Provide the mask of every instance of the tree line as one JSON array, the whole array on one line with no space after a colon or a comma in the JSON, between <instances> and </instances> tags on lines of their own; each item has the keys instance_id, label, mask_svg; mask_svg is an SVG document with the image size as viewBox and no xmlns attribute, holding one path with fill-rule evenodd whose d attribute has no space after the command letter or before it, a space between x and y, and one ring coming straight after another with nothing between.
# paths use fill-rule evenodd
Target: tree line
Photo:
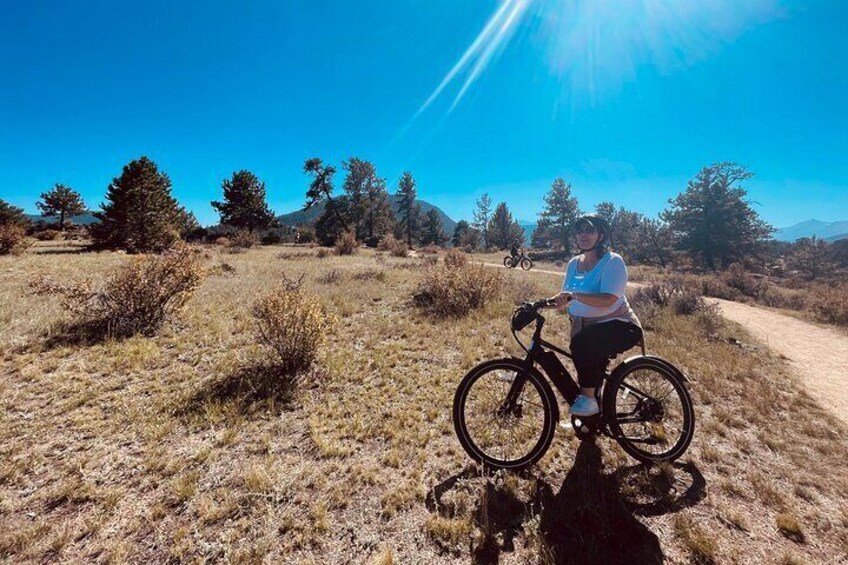
<instances>
[{"instance_id":1,"label":"tree line","mask_svg":"<svg viewBox=\"0 0 848 565\"><path fill-rule=\"evenodd\" d=\"M758 217L742 184L754 175L739 164L722 162L702 168L655 219L607 201L599 203L593 211L609 220L612 232L611 247L633 263L698 267L711 270L724 269L737 262L756 269L779 257L787 268L801 272L814 279L831 269L848 267L848 242L829 243L816 238L805 238L791 244L771 240L774 228ZM417 182L409 170L400 176L395 190L396 212L391 209L386 181L371 162L353 156L340 164L345 173L338 195L335 186L336 167L316 157L305 160L302 171L310 178L303 209L322 208L313 225L298 227L302 242L315 238L323 245L332 245L345 233L364 244L374 246L389 233L409 246L450 244L469 250L503 249L525 244L525 234L504 201L494 205L488 193L477 199L472 221L460 220L450 238L435 207L424 213L417 197ZM207 234L193 215L172 196L170 179L150 158L142 157L124 166L121 174L110 182L100 211L93 213L98 222L88 227L94 246L138 252L161 251L180 239L197 239ZM222 181L223 200L210 202L220 217L219 232L229 230L264 232L282 228L267 203L266 185L252 172L241 169ZM575 252L573 228L576 219L584 213L572 191L572 184L556 177L546 195L530 245L541 253L548 251L568 256ZM45 217L56 217L58 230L65 230L68 218L87 211L80 193L62 184L42 193L37 205ZM0 226L24 226L27 222L23 210L0 200Z\"/></svg>"},{"instance_id":2,"label":"tree line","mask_svg":"<svg viewBox=\"0 0 848 565\"><path fill-rule=\"evenodd\" d=\"M762 220L747 199L747 193L740 183L752 177L752 173L736 163L720 162L703 168L690 180L686 189L668 202L670 206L653 219L608 201L597 204L593 212L606 218L612 228L611 247L631 262L663 266L684 263L711 270L728 268L732 263L764 261L769 255L771 238L774 228ZM566 257L575 252L573 227L577 219L584 213L572 191L572 185L561 178L556 178L544 198L544 206L531 239L532 248L559 251ZM502 248L514 243L522 244L523 236L503 202L491 213L491 199L484 194L474 210L474 223L456 227L463 232L453 239L459 244L479 238L484 248ZM473 236L466 235L470 231L476 232Z\"/></svg>"}]
</instances>

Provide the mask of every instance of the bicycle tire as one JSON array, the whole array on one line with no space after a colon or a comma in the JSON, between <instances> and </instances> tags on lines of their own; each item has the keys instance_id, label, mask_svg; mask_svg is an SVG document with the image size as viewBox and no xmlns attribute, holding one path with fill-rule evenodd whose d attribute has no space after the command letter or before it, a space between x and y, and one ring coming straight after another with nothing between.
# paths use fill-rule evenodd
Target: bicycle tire
<instances>
[{"instance_id":1,"label":"bicycle tire","mask_svg":"<svg viewBox=\"0 0 848 565\"><path fill-rule=\"evenodd\" d=\"M503 262L504 267L508 268L512 268L516 265L513 262L512 258L509 256L505 256Z\"/></svg>"},{"instance_id":2,"label":"bicycle tire","mask_svg":"<svg viewBox=\"0 0 848 565\"><path fill-rule=\"evenodd\" d=\"M453 403L453 417L455 432L462 447L473 460L487 468L516 470L525 468L539 461L546 453L553 439L559 415L558 405L552 389L543 376L535 367L528 370L524 362L514 358L502 358L484 362L471 369L462 380L457 388ZM486 374L498 370L525 374L528 379L526 386L534 386L542 402L544 420L539 438L530 450L522 456L515 459L500 459L480 448L474 441L466 425L465 410L469 392L475 383Z\"/></svg>"},{"instance_id":3,"label":"bicycle tire","mask_svg":"<svg viewBox=\"0 0 848 565\"><path fill-rule=\"evenodd\" d=\"M656 360L646 357L638 357L625 363L615 371L604 388L603 399L603 407L612 437L616 440L625 452L641 462L648 463L671 462L682 456L688 448L694 435L695 425L694 407L689 393L684 382L665 360ZM646 438L632 438L622 427L621 421L625 417L625 413L619 413L620 399L628 395L623 386L626 379L641 370L652 373L670 385L679 402L680 415L682 419L680 436L669 449L658 453L641 448L642 443L647 445ZM648 421L628 422L627 425L640 423L644 426ZM665 432L663 427L660 438L662 440Z\"/></svg>"},{"instance_id":4,"label":"bicycle tire","mask_svg":"<svg viewBox=\"0 0 848 565\"><path fill-rule=\"evenodd\" d=\"M520 264L521 268L525 271L529 271L533 266L533 264L532 260L526 257L525 257L521 259Z\"/></svg>"}]
</instances>

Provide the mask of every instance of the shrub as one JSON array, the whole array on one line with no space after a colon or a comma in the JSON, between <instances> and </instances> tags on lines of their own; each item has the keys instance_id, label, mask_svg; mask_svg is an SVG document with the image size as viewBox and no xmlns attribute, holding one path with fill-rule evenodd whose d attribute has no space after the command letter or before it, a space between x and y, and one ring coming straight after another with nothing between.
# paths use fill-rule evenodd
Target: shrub
<instances>
[{"instance_id":1,"label":"shrub","mask_svg":"<svg viewBox=\"0 0 848 565\"><path fill-rule=\"evenodd\" d=\"M46 241L57 240L61 238L61 232L56 230L49 229L34 233L35 238L41 241Z\"/></svg>"},{"instance_id":2,"label":"shrub","mask_svg":"<svg viewBox=\"0 0 848 565\"><path fill-rule=\"evenodd\" d=\"M442 249L440 246L431 244L425 246L418 249L418 252L424 254L438 254Z\"/></svg>"},{"instance_id":3,"label":"shrub","mask_svg":"<svg viewBox=\"0 0 848 565\"><path fill-rule=\"evenodd\" d=\"M279 244L284 242L288 233L287 231L279 228L275 228L273 229L269 229L264 232L261 237L261 243L264 245L274 245Z\"/></svg>"},{"instance_id":4,"label":"shrub","mask_svg":"<svg viewBox=\"0 0 848 565\"><path fill-rule=\"evenodd\" d=\"M816 289L815 294L813 299L812 310L817 319L824 322L839 325L848 326L848 285L843 285L840 287L828 288L823 286Z\"/></svg>"},{"instance_id":5,"label":"shrub","mask_svg":"<svg viewBox=\"0 0 848 565\"><path fill-rule=\"evenodd\" d=\"M486 302L498 298L503 286L503 280L501 272L486 267L480 263L466 263L459 266L453 266L443 263L428 267L414 299L417 304L439 317L454 316L462 316L475 309L482 308Z\"/></svg>"},{"instance_id":6,"label":"shrub","mask_svg":"<svg viewBox=\"0 0 848 565\"><path fill-rule=\"evenodd\" d=\"M259 342L272 350L279 360L281 369L287 374L298 372L307 368L312 364L320 347L336 323L335 318L327 313L317 297L307 292L302 288L301 281L292 281L284 277L283 283L268 294L257 301L253 309L255 321L254 331Z\"/></svg>"},{"instance_id":7,"label":"shrub","mask_svg":"<svg viewBox=\"0 0 848 565\"><path fill-rule=\"evenodd\" d=\"M764 280L759 280L746 271L744 267L738 263L734 263L721 275L721 279L726 285L739 291L744 295L749 297L756 298L765 292L768 286Z\"/></svg>"},{"instance_id":8,"label":"shrub","mask_svg":"<svg viewBox=\"0 0 848 565\"><path fill-rule=\"evenodd\" d=\"M318 249L317 254L317 258L322 259L327 257L331 255L331 254L330 250L324 247L322 247Z\"/></svg>"},{"instance_id":9,"label":"shrub","mask_svg":"<svg viewBox=\"0 0 848 565\"><path fill-rule=\"evenodd\" d=\"M181 309L202 281L203 269L196 254L186 245L180 245L164 254L134 257L107 280L102 290L95 290L90 280L65 285L46 278L37 279L30 284L37 294L59 294L62 298L63 306L76 317L77 327L96 336L124 337L136 334L153 335L169 317Z\"/></svg>"},{"instance_id":10,"label":"shrub","mask_svg":"<svg viewBox=\"0 0 848 565\"><path fill-rule=\"evenodd\" d=\"M222 237L219 237L214 240L214 244L218 246L229 247L231 244L231 240L224 236L220 236Z\"/></svg>"},{"instance_id":11,"label":"shrub","mask_svg":"<svg viewBox=\"0 0 848 565\"><path fill-rule=\"evenodd\" d=\"M30 243L26 236L26 230L22 225L16 224L2 224L0 227L0 255L20 255L29 247Z\"/></svg>"},{"instance_id":12,"label":"shrub","mask_svg":"<svg viewBox=\"0 0 848 565\"><path fill-rule=\"evenodd\" d=\"M408 254L408 248L406 243L397 239L392 234L388 234L377 244L377 249L380 251L388 251L392 256L399 257L406 257Z\"/></svg>"},{"instance_id":13,"label":"shrub","mask_svg":"<svg viewBox=\"0 0 848 565\"><path fill-rule=\"evenodd\" d=\"M345 232L339 236L335 243L336 255L353 255L357 252L359 245L353 233L349 232Z\"/></svg>"},{"instance_id":14,"label":"shrub","mask_svg":"<svg viewBox=\"0 0 848 565\"><path fill-rule=\"evenodd\" d=\"M697 316L699 323L707 334L714 334L722 324L717 307L706 302L700 294L697 286L679 277L672 277L659 283L640 288L631 296L629 301L646 329L652 329L656 326L656 322L660 309L667 308L676 314L688 316Z\"/></svg>"},{"instance_id":15,"label":"shrub","mask_svg":"<svg viewBox=\"0 0 848 565\"><path fill-rule=\"evenodd\" d=\"M259 239L258 235L247 230L239 230L233 234L230 240L230 246L233 247L243 249L249 249L259 244Z\"/></svg>"},{"instance_id":16,"label":"shrub","mask_svg":"<svg viewBox=\"0 0 848 565\"><path fill-rule=\"evenodd\" d=\"M450 267L465 267L468 263L468 255L462 251L458 249L452 248L447 253L445 257L445 264Z\"/></svg>"}]
</instances>

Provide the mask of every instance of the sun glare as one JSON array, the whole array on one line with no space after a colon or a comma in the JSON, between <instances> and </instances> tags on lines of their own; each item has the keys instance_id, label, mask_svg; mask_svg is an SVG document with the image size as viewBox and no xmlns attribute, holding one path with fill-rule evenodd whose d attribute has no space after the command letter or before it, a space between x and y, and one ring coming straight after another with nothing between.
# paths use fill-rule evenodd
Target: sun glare
<instances>
[{"instance_id":1,"label":"sun glare","mask_svg":"<svg viewBox=\"0 0 848 565\"><path fill-rule=\"evenodd\" d=\"M746 2L685 0L503 0L477 36L417 111L416 117L433 104L450 86L464 78L448 110L453 110L482 73L492 64L520 28L529 33L520 34L538 44L551 71L571 94L593 102L599 97L635 79L639 69L650 66L663 73L683 69L718 52L724 44L732 41L748 28L780 16L781 10L777 0L750 0Z\"/></svg>"}]
</instances>

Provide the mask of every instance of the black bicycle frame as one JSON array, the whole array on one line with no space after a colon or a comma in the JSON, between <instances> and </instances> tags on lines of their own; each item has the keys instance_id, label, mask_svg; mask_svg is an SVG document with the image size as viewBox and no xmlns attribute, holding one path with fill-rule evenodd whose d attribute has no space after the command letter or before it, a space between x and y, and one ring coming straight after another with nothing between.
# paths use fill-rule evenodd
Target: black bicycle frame
<instances>
[{"instance_id":1,"label":"black bicycle frame","mask_svg":"<svg viewBox=\"0 0 848 565\"><path fill-rule=\"evenodd\" d=\"M580 389L569 372L556 355L554 351L570 358L572 354L540 337L545 320L541 315L537 315L535 328L529 349L524 348L527 352L524 362L528 370L532 369L535 363L539 364L565 400L571 405L579 394ZM504 407L512 407L519 396L526 382L526 377L522 375L516 375L505 402Z\"/></svg>"},{"instance_id":2,"label":"black bicycle frame","mask_svg":"<svg viewBox=\"0 0 848 565\"><path fill-rule=\"evenodd\" d=\"M539 364L545 373L569 405L573 404L576 398L580 393L580 388L567 369L562 363L554 352L572 358L572 354L542 338L541 332L545 322L545 318L537 313L535 328L529 349L525 348L527 352L524 363L528 371L532 369L535 363ZM514 406L526 383L526 376L517 374L509 391L505 402L502 407L502 411L510 411ZM622 388L628 390L642 400L650 399L649 395L626 383L622 383ZM619 421L641 421L631 413L626 415Z\"/></svg>"}]
</instances>

